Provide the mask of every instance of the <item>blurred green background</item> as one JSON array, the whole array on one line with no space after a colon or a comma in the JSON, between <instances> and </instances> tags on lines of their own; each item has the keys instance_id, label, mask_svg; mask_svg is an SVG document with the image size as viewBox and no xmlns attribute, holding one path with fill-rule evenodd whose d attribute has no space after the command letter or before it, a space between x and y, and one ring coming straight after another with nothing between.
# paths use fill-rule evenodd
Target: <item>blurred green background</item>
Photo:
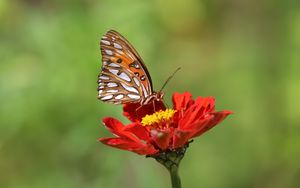
<instances>
[{"instance_id":1,"label":"blurred green background","mask_svg":"<svg viewBox=\"0 0 300 188\"><path fill-rule=\"evenodd\" d=\"M168 172L155 161L129 152L113 149L97 142L97 138L111 135L101 124L101 119L106 116L113 116L128 122L121 114L121 106L105 104L97 100L97 76L100 70L101 62L99 47L99 39L108 29L114 29L120 32L132 43L143 58L151 74L155 89L159 89L166 78L178 67L183 68L166 87L166 101L170 102L170 98L173 92L191 91L194 96L215 96L218 110L232 110L236 112L221 124L192 143L181 164L180 171L183 187L188 188L200 187L209 188L300 188L300 75L300 10L299 1L289 1L185 0L80 0L76 1L66 0L0 0L0 154L0 188L113 188L117 187L136 188L171 187Z\"/></svg>"}]
</instances>

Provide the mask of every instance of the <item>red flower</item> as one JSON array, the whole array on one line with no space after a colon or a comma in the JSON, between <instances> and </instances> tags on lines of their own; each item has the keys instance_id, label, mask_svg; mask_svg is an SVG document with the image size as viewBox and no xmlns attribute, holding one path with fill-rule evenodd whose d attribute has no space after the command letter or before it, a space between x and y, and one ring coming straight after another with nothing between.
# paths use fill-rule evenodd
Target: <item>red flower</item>
<instances>
[{"instance_id":1,"label":"red flower","mask_svg":"<svg viewBox=\"0 0 300 188\"><path fill-rule=\"evenodd\" d=\"M195 100L192 99L192 95L187 92L182 94L176 93L172 97L174 109L166 109L164 104L161 102L157 102L153 105L152 103L141 107L137 104L124 104L123 113L132 123L126 126L116 119L109 117L103 119L104 126L117 137L109 138L100 138L99 140L104 144L117 148L134 152L141 155L153 155L165 151L171 151L179 149L185 146L193 138L199 136L225 119L232 112L227 110L215 112L215 101L213 97L199 97Z\"/></svg>"}]
</instances>

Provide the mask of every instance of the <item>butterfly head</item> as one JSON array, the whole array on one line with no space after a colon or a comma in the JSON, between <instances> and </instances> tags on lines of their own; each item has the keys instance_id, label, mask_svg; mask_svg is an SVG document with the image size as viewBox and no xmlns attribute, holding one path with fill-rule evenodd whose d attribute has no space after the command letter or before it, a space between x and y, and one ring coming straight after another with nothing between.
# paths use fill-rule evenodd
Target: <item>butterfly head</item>
<instances>
[{"instance_id":1,"label":"butterfly head","mask_svg":"<svg viewBox=\"0 0 300 188\"><path fill-rule=\"evenodd\" d=\"M163 101L164 93L160 91L159 92L155 92L153 93L154 97L154 100L159 101Z\"/></svg>"},{"instance_id":2,"label":"butterfly head","mask_svg":"<svg viewBox=\"0 0 300 188\"><path fill-rule=\"evenodd\" d=\"M140 101L140 104L143 105L147 105L153 102L162 102L163 104L163 99L164 93L159 91L160 92L154 92L146 98L144 100Z\"/></svg>"}]
</instances>

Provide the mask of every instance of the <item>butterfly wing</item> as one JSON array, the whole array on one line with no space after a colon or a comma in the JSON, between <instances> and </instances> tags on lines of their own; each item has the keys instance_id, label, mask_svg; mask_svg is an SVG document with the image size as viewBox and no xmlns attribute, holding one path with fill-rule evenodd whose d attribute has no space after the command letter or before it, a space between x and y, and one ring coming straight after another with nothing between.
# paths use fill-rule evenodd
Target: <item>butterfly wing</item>
<instances>
[{"instance_id":1,"label":"butterfly wing","mask_svg":"<svg viewBox=\"0 0 300 188\"><path fill-rule=\"evenodd\" d=\"M147 69L141 58L131 44L120 34L114 30L110 30L103 36L100 42L100 45L102 57L102 70L98 78L98 98L103 101L116 104L135 103L139 102L142 103L147 97L152 95L153 91L151 78Z\"/></svg>"}]
</instances>

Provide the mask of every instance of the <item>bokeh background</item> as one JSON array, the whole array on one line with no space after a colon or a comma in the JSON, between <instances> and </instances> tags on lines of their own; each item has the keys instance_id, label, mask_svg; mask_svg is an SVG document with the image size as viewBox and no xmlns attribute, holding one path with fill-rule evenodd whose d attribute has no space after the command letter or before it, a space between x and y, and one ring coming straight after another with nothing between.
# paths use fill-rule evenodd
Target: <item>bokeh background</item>
<instances>
[{"instance_id":1,"label":"bokeh background","mask_svg":"<svg viewBox=\"0 0 300 188\"><path fill-rule=\"evenodd\" d=\"M113 188L117 187L136 188L170 187L168 172L154 160L128 152L107 147L97 142L97 138L111 135L101 124L101 119L106 116L113 116L128 122L121 114L121 106L105 104L97 100L97 76L100 70L101 62L99 47L99 39L108 29L114 29L120 32L132 43L143 58L151 74L155 89L159 89L166 78L178 67L182 69L165 88L166 100L171 106L170 99L173 92L191 91L194 96L215 96L217 110L232 110L236 113L229 117L224 122L193 142L181 164L180 171L183 187L188 188L200 187L213 188L300 188L300 75L300 10L299 1L202 0L78 0L0 0L0 173L0 188Z\"/></svg>"}]
</instances>

